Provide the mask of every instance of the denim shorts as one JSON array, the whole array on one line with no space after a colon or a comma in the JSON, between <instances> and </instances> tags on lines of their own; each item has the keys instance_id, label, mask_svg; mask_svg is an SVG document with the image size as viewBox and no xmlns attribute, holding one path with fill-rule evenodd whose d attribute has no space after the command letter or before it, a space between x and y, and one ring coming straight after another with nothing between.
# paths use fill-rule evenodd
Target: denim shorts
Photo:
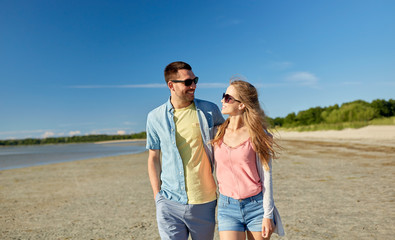
<instances>
[{"instance_id":1,"label":"denim shorts","mask_svg":"<svg viewBox=\"0 0 395 240\"><path fill-rule=\"evenodd\" d=\"M242 232L247 231L258 232L262 231L262 221L264 213L263 206L263 195L261 191L260 193L254 196L244 199L240 200L225 196L220 194L218 202L218 231L240 231Z\"/></svg>"}]
</instances>

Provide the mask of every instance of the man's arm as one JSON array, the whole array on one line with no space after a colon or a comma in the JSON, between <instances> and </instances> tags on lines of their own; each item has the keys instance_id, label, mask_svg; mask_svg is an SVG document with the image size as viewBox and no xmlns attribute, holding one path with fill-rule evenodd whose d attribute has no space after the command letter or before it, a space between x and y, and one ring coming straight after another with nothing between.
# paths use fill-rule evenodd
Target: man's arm
<instances>
[{"instance_id":1,"label":"man's arm","mask_svg":"<svg viewBox=\"0 0 395 240\"><path fill-rule=\"evenodd\" d=\"M160 179L161 169L160 154L160 150L158 149L149 149L148 164L148 172L150 181L154 196L155 197L160 190L161 183Z\"/></svg>"}]
</instances>

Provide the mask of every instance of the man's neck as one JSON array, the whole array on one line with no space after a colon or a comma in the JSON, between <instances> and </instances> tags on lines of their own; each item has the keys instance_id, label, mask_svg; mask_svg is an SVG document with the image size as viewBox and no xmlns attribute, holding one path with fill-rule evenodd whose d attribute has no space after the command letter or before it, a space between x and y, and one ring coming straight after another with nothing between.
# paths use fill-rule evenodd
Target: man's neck
<instances>
[{"instance_id":1,"label":"man's neck","mask_svg":"<svg viewBox=\"0 0 395 240\"><path fill-rule=\"evenodd\" d=\"M187 107L193 103L193 101L189 102L190 101L176 101L172 98L171 97L170 101L172 105L174 108L175 109L179 109Z\"/></svg>"}]
</instances>

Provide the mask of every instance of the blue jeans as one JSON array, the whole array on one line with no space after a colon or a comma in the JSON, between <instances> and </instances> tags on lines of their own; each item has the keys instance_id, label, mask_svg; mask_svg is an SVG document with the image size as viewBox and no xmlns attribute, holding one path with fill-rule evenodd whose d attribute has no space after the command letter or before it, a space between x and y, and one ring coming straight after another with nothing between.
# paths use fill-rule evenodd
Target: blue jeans
<instances>
[{"instance_id":1,"label":"blue jeans","mask_svg":"<svg viewBox=\"0 0 395 240\"><path fill-rule=\"evenodd\" d=\"M212 240L214 236L215 224L215 209L217 204L217 200L203 204L183 204L170 200L159 194L155 197L156 204L157 222L160 236L162 240L187 240L190 233L193 240Z\"/></svg>"},{"instance_id":2,"label":"blue jeans","mask_svg":"<svg viewBox=\"0 0 395 240\"><path fill-rule=\"evenodd\" d=\"M262 221L264 213L263 206L263 196L262 192L254 196L244 199L240 200L225 196L220 194L218 202L218 231L238 231L243 232L248 230L249 231L258 232L262 231Z\"/></svg>"}]
</instances>

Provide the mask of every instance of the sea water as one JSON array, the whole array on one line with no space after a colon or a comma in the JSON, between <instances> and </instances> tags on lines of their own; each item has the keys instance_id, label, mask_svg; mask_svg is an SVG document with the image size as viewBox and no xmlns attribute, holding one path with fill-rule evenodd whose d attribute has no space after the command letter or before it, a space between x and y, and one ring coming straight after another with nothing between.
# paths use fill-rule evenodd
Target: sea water
<instances>
[{"instance_id":1,"label":"sea water","mask_svg":"<svg viewBox=\"0 0 395 240\"><path fill-rule=\"evenodd\" d=\"M140 141L138 142L118 142L102 143L98 144L92 143L64 144L39 145L17 146L10 146L0 147L0 170L19 168L33 166L55 163L79 160L111 156L139 153L145 151L145 141Z\"/></svg>"}]
</instances>

